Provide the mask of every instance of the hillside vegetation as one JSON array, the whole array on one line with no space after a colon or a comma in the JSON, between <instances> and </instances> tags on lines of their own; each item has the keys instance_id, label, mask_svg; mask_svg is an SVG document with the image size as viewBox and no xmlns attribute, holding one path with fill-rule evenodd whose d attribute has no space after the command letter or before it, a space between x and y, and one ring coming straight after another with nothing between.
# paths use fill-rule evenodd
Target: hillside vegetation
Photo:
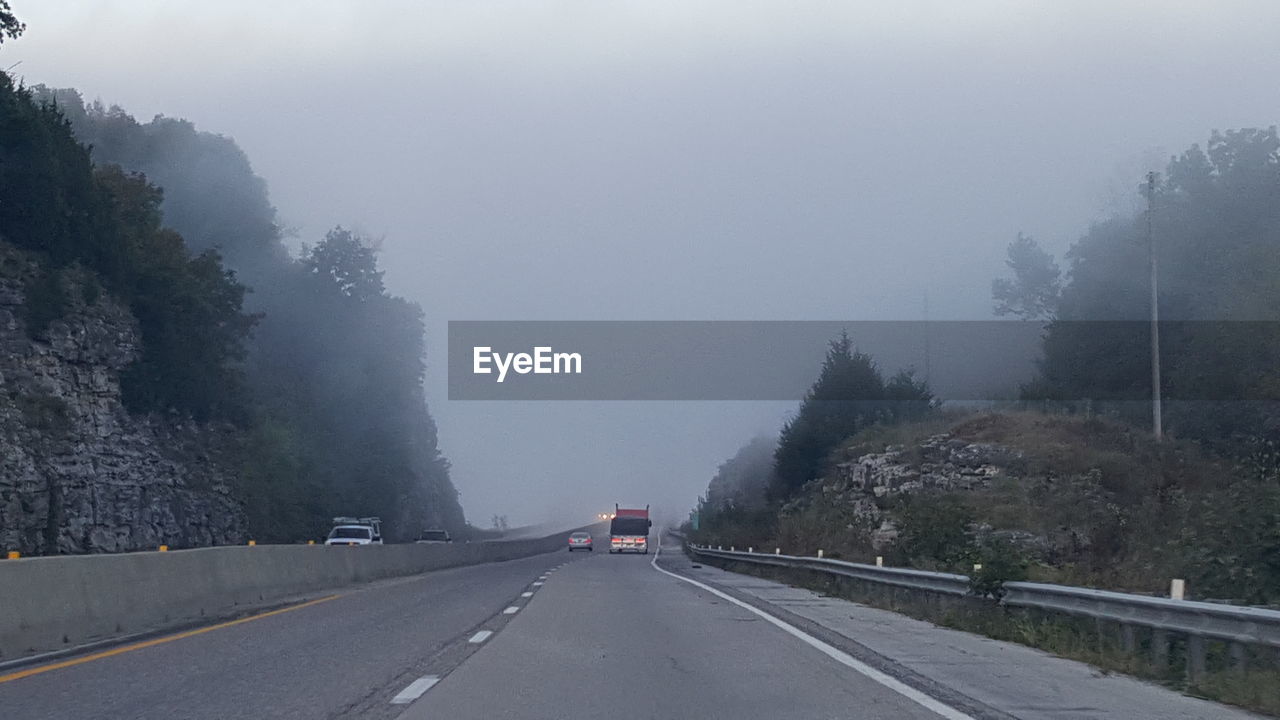
<instances>
[{"instance_id":1,"label":"hillside vegetation","mask_svg":"<svg viewBox=\"0 0 1280 720\"><path fill-rule=\"evenodd\" d=\"M33 341L49 343L49 328L101 291L123 304L139 325L139 355L119 372L125 406L135 416L175 417L236 428L235 493L247 512L250 535L264 542L294 542L322 534L333 515L381 515L389 539L408 539L428 525L464 530L465 523L421 388L425 354L421 308L386 291L369 241L337 227L296 255L289 252L265 187L233 140L197 130L190 122L160 117L141 124L119 108L84 104L74 90L22 89L4 74L0 87L0 237L30 253L37 271L24 279L23 326ZM68 273L87 272L88 281L67 283Z\"/></svg>"},{"instance_id":2,"label":"hillside vegetation","mask_svg":"<svg viewBox=\"0 0 1280 720\"><path fill-rule=\"evenodd\" d=\"M904 373L885 383L872 361L853 350L857 337L835 341L817 380L780 436L771 457L744 452L720 470L695 514L698 538L719 544L774 547L870 560L878 554L897 564L963 570L979 562L993 582L1021 576L1149 592L1166 590L1169 578L1184 577L1197 597L1280 603L1280 282L1280 136L1271 128L1213 132L1205 146L1189 147L1148 183L1151 212L1115 217L1090 227L1067 252L1065 270L1030 237L1021 235L1008 247L1008 275L993 281L994 312L1045 325L1039 376L1019 389L1023 405L1056 414L942 412L925 384ZM1166 438L1156 442L1151 433L1150 257L1154 250L1159 266L1160 345ZM767 475L768 493L751 495L758 481L735 487L732 480Z\"/></svg>"}]
</instances>

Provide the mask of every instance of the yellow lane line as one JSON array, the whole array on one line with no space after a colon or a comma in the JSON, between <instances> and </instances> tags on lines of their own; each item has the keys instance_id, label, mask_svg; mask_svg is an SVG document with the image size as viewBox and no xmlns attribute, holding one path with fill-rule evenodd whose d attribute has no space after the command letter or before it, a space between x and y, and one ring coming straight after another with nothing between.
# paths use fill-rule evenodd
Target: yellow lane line
<instances>
[{"instance_id":1,"label":"yellow lane line","mask_svg":"<svg viewBox=\"0 0 1280 720\"><path fill-rule=\"evenodd\" d=\"M159 638L126 645L68 660L29 668L0 676L0 684L43 673L86 663L129 652L178 640L280 614L304 608L335 599L341 595L336 594L286 607Z\"/></svg>"}]
</instances>

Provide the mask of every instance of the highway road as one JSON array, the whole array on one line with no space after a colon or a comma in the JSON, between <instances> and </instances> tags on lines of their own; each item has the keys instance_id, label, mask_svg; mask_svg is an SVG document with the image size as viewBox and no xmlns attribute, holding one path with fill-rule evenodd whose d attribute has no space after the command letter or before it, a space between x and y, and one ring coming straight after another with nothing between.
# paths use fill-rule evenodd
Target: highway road
<instances>
[{"instance_id":1,"label":"highway road","mask_svg":"<svg viewBox=\"0 0 1280 720\"><path fill-rule=\"evenodd\" d=\"M0 672L0 717L5 720L107 718L284 718L519 719L577 718L774 720L816 718L887 719L1198 718L1244 719L1252 716L1009 644L986 640L754 578L696 566L669 544L662 556L562 552L508 562L451 569L344 591L270 614L43 666Z\"/></svg>"}]
</instances>

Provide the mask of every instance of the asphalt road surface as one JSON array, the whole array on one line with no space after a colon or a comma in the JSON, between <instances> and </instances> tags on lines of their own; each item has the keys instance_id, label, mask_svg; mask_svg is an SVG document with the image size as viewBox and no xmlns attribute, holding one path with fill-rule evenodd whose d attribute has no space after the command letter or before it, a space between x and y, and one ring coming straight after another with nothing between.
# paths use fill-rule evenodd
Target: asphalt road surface
<instances>
[{"instance_id":1,"label":"asphalt road surface","mask_svg":"<svg viewBox=\"0 0 1280 720\"><path fill-rule=\"evenodd\" d=\"M521 595L549 569L567 561L586 560L587 553L564 552L505 562L462 567L337 591L337 597L268 616L30 676L7 680L13 671L0 670L0 720L56 720L105 719L186 720L245 718L316 720L327 718L395 718L405 707L388 702L411 681L430 672L446 672L480 646L467 641L483 629L498 630L513 617L502 610L523 603Z\"/></svg>"},{"instance_id":2,"label":"asphalt road surface","mask_svg":"<svg viewBox=\"0 0 1280 720\"><path fill-rule=\"evenodd\" d=\"M1039 720L1043 718L1247 718L1247 714L1125 678L1106 676L1080 664L753 578L695 566L671 544L661 556L562 552L509 562L458 568L368 586L247 620L62 662L24 677L0 670L0 719L50 719L399 718L403 720L543 720L563 718L779 720L834 719Z\"/></svg>"}]
</instances>

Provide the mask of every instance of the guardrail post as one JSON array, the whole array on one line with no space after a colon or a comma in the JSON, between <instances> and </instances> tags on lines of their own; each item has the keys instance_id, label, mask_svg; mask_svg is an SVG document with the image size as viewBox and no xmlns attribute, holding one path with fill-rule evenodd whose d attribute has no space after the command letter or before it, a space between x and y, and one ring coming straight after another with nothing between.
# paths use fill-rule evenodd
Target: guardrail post
<instances>
[{"instance_id":1,"label":"guardrail post","mask_svg":"<svg viewBox=\"0 0 1280 720\"><path fill-rule=\"evenodd\" d=\"M1189 680L1194 683L1201 679L1205 673L1206 650L1204 637L1197 635L1189 635L1187 643L1187 675Z\"/></svg>"},{"instance_id":2,"label":"guardrail post","mask_svg":"<svg viewBox=\"0 0 1280 720\"><path fill-rule=\"evenodd\" d=\"M1236 671L1242 673L1246 670L1247 662L1245 644L1238 642L1230 642L1228 645L1228 654L1230 667Z\"/></svg>"},{"instance_id":3,"label":"guardrail post","mask_svg":"<svg viewBox=\"0 0 1280 720\"><path fill-rule=\"evenodd\" d=\"M1162 673L1168 668L1169 660L1169 635L1167 631L1160 629L1154 629L1152 632L1151 649L1152 657L1152 665L1158 672Z\"/></svg>"}]
</instances>

